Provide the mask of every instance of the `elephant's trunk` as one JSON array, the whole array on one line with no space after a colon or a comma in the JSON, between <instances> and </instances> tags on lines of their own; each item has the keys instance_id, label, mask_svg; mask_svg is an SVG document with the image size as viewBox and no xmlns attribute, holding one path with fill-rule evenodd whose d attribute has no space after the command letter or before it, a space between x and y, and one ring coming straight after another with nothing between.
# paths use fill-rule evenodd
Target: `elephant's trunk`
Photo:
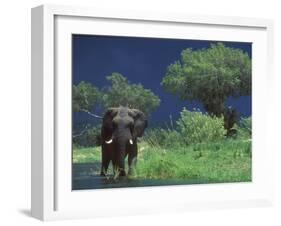
<instances>
[{"instance_id":1,"label":"elephant's trunk","mask_svg":"<svg viewBox=\"0 0 281 226\"><path fill-rule=\"evenodd\" d=\"M114 146L115 171L114 175L118 177L119 176L124 176L126 175L125 170L125 158L131 145L133 144L133 140L130 130L121 130L123 131L117 130L115 134L113 134L112 139L112 143Z\"/></svg>"},{"instance_id":2,"label":"elephant's trunk","mask_svg":"<svg viewBox=\"0 0 281 226\"><path fill-rule=\"evenodd\" d=\"M115 155L114 160L115 160L114 163L115 168L114 173L114 178L117 178L120 174L120 176L124 176L126 175L125 170L125 161L126 153L127 143L125 140L121 140L116 138L114 141L114 157Z\"/></svg>"}]
</instances>

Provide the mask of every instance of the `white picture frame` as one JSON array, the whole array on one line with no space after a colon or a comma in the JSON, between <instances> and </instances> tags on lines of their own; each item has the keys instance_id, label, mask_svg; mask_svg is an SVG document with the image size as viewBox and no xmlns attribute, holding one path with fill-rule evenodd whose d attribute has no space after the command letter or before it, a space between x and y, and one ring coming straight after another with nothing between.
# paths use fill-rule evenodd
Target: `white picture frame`
<instances>
[{"instance_id":1,"label":"white picture frame","mask_svg":"<svg viewBox=\"0 0 281 226\"><path fill-rule=\"evenodd\" d=\"M272 94L271 88L273 81L272 65L273 59L273 24L271 20L249 18L174 14L167 13L139 12L95 9L89 8L51 5L44 5L32 9L32 187L31 214L35 217L42 220L48 220L136 214L143 213L152 213L170 211L181 211L198 209L260 206L271 205L273 201L273 166L272 151L269 147L266 139L267 133L267 108L261 106L260 101L269 105L266 101ZM72 191L70 186L71 182L69 175L71 168L71 146L69 140L71 129L71 56L70 37L72 33L113 35L145 37L160 37L219 40L232 41L245 41L253 43L253 169L252 182L240 183L191 185L112 189L100 190ZM114 207L110 202L118 203L118 208Z\"/></svg>"}]
</instances>

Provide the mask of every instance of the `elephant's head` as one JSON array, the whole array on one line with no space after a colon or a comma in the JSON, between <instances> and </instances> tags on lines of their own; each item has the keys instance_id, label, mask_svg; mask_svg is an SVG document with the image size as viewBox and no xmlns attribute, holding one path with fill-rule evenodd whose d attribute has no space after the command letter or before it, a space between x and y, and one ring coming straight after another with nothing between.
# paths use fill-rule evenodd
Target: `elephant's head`
<instances>
[{"instance_id":1,"label":"elephant's head","mask_svg":"<svg viewBox=\"0 0 281 226\"><path fill-rule=\"evenodd\" d=\"M119 107L117 108L109 108L106 112L103 118L102 133L102 137L103 141L107 144L114 142L120 145L132 144L136 141L137 137L142 137L144 130L147 126L147 121L144 113L136 109L130 109L126 107Z\"/></svg>"},{"instance_id":2,"label":"elephant's head","mask_svg":"<svg viewBox=\"0 0 281 226\"><path fill-rule=\"evenodd\" d=\"M113 151L113 155L111 159L113 160L113 166L125 169L124 168L124 161L126 154L130 154L130 150L137 149L137 138L142 136L147 125L147 121L144 113L139 110L135 109L131 109L126 107L120 107L116 108L109 108L104 115L101 133L103 145L110 148L105 148Z\"/></svg>"}]
</instances>

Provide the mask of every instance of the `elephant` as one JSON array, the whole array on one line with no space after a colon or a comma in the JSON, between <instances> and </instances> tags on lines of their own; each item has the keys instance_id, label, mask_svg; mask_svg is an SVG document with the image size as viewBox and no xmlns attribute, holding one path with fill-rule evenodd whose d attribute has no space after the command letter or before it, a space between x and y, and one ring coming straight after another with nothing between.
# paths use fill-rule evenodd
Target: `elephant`
<instances>
[{"instance_id":1,"label":"elephant","mask_svg":"<svg viewBox=\"0 0 281 226\"><path fill-rule=\"evenodd\" d=\"M128 174L132 175L136 165L137 159L138 150L137 143L137 138L143 136L144 131L148 124L145 114L141 111L137 109L133 109L126 107L121 106L114 108L109 108L105 113L103 117L101 131L101 142L102 140L101 149L102 158L101 171L100 176L107 176L107 170L110 163L112 161L114 175L114 179L122 176L126 176L125 165L125 159L128 154Z\"/></svg>"}]
</instances>

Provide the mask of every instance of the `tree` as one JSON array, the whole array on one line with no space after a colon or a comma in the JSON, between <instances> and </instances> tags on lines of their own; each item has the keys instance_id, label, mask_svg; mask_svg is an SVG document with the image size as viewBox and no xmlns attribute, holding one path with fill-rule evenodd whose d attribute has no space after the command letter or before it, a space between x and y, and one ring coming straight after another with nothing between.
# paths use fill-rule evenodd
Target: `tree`
<instances>
[{"instance_id":1,"label":"tree","mask_svg":"<svg viewBox=\"0 0 281 226\"><path fill-rule=\"evenodd\" d=\"M247 53L245 53L240 49L230 48L221 43L211 44L211 48L196 50L195 51L190 48L182 51L181 55L181 59L168 66L166 74L161 83L165 90L170 93L177 95L183 100L193 100L200 101L208 113L212 115L219 116L223 115L225 107L225 102L229 96L236 97L251 94L251 60Z\"/></svg>"},{"instance_id":2,"label":"tree","mask_svg":"<svg viewBox=\"0 0 281 226\"><path fill-rule=\"evenodd\" d=\"M86 82L82 81L77 85L73 85L73 112L85 112L90 115L98 118L102 118L101 117L93 113L98 106L105 108L124 106L127 106L131 108L135 108L139 109L148 114L155 110L159 106L160 102L159 97L154 94L151 90L145 88L140 84L131 84L125 77L118 73L113 73L109 76L107 76L107 80L111 83L111 85L100 90L91 84Z\"/></svg>"},{"instance_id":3,"label":"tree","mask_svg":"<svg viewBox=\"0 0 281 226\"><path fill-rule=\"evenodd\" d=\"M98 118L101 117L90 112L95 109L101 102L102 93L95 87L92 84L82 81L77 85L78 86L74 85L73 86L72 92L73 91L72 97L73 103L73 111L76 112L85 112L90 115Z\"/></svg>"},{"instance_id":4,"label":"tree","mask_svg":"<svg viewBox=\"0 0 281 226\"><path fill-rule=\"evenodd\" d=\"M159 97L154 94L151 90L145 88L140 84L131 84L125 77L118 73L113 73L106 79L111 82L111 86L103 90L103 104L106 108L109 107L127 106L131 108L135 108L140 110L147 114L148 114L155 110L159 106L160 102Z\"/></svg>"},{"instance_id":5,"label":"tree","mask_svg":"<svg viewBox=\"0 0 281 226\"><path fill-rule=\"evenodd\" d=\"M86 82L82 81L77 85L73 85L73 92L72 96L73 110L75 112L84 112L96 118L102 119L102 117L93 113L98 106L99 106L105 109L112 107L127 106L131 108L136 108L142 110L144 113L149 114L158 107L160 103L160 99L154 93L147 89L144 89L141 84L130 84L127 78L118 73L114 73L106 78L111 82L111 86L107 87L100 90L91 84ZM72 135L75 142L81 145L88 145L93 142L99 143L93 140L90 142L88 139L92 133L97 131L96 128L88 124L86 124Z\"/></svg>"}]
</instances>

